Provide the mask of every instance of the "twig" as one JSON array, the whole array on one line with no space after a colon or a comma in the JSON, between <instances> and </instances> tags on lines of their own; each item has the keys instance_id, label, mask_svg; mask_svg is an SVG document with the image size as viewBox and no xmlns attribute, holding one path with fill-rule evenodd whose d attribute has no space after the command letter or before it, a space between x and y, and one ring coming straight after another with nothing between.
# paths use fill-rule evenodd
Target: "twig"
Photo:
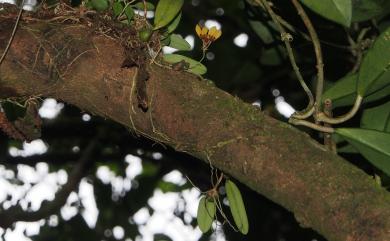
<instances>
[{"instance_id":1,"label":"twig","mask_svg":"<svg viewBox=\"0 0 390 241\"><path fill-rule=\"evenodd\" d=\"M223 210L222 205L220 201L219 197L215 198L214 199L215 204L216 202L216 206L221 216L223 217L224 221L224 222L228 223L228 224L235 232L239 232L239 231L229 220Z\"/></svg>"},{"instance_id":2,"label":"twig","mask_svg":"<svg viewBox=\"0 0 390 241\"><path fill-rule=\"evenodd\" d=\"M310 117L314 112L314 104L313 104L310 109L305 109L305 111L297 111L291 116L292 118L301 119L306 119Z\"/></svg>"},{"instance_id":3,"label":"twig","mask_svg":"<svg viewBox=\"0 0 390 241\"><path fill-rule=\"evenodd\" d=\"M324 80L323 60L320 42L317 34L309 18L304 10L302 6L298 1L299 0L292 0L292 2L305 25L308 31L312 41L313 42L314 50L316 57L317 78L317 82L315 96L315 113L319 113L321 109L321 102L323 90Z\"/></svg>"},{"instance_id":4,"label":"twig","mask_svg":"<svg viewBox=\"0 0 390 241\"><path fill-rule=\"evenodd\" d=\"M292 118L290 118L289 121L289 123L296 125L300 125L305 126L318 131L328 133L334 133L334 129L330 127L321 126L321 125L310 122L309 121Z\"/></svg>"},{"instance_id":5,"label":"twig","mask_svg":"<svg viewBox=\"0 0 390 241\"><path fill-rule=\"evenodd\" d=\"M147 9L146 0L143 0L144 12L144 16L146 20L147 18Z\"/></svg>"},{"instance_id":6,"label":"twig","mask_svg":"<svg viewBox=\"0 0 390 241\"><path fill-rule=\"evenodd\" d=\"M281 35L281 38L285 45L289 59L296 75L302 87L308 96L309 102L306 108L302 111L298 112L297 116L298 115L305 115L306 117L306 113L310 112L314 104L314 99L313 95L308 87L305 82L299 70L299 68L296 63L292 48L290 42L292 39L291 35L285 31L284 27L281 25L276 14L275 14L270 6L267 1L268 0L255 0L256 3L262 5L267 11L273 21L276 25Z\"/></svg>"},{"instance_id":7,"label":"twig","mask_svg":"<svg viewBox=\"0 0 390 241\"><path fill-rule=\"evenodd\" d=\"M356 114L359 109L362 102L363 98L362 96L358 95L355 101L354 105L351 110L347 113L341 116L337 117L330 117L326 115L326 114L322 112L318 113L317 118L318 121L324 122L330 124L339 124L344 122L352 118Z\"/></svg>"},{"instance_id":8,"label":"twig","mask_svg":"<svg viewBox=\"0 0 390 241\"><path fill-rule=\"evenodd\" d=\"M119 21L123 20L127 18L127 15L126 18L122 19L119 18L124 14L124 13L126 9L133 1L129 1L131 2L126 3L124 7L117 17L117 18Z\"/></svg>"},{"instance_id":9,"label":"twig","mask_svg":"<svg viewBox=\"0 0 390 241\"><path fill-rule=\"evenodd\" d=\"M356 57L356 60L354 65L351 71L352 73L356 73L358 71L361 64L361 62L363 58L363 52L366 47L367 47L365 43L364 38L367 33L370 29L371 28L363 28L359 34L355 42L349 34L348 37L349 44L350 42L352 55Z\"/></svg>"},{"instance_id":10,"label":"twig","mask_svg":"<svg viewBox=\"0 0 390 241\"><path fill-rule=\"evenodd\" d=\"M6 47L0 59L0 66L1 64L5 58L6 54L7 54L10 47L14 38L18 25L22 15L24 2L26 0L23 0L21 4L20 9L18 14L17 19L12 32Z\"/></svg>"}]
</instances>

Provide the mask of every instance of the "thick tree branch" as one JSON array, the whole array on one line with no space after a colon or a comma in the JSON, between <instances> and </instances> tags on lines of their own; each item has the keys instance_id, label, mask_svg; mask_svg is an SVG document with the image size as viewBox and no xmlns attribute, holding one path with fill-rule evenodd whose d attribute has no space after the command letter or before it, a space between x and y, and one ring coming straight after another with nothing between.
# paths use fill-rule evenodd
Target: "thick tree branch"
<instances>
[{"instance_id":1,"label":"thick tree branch","mask_svg":"<svg viewBox=\"0 0 390 241\"><path fill-rule=\"evenodd\" d=\"M58 25L43 23L22 23L8 54L0 68L0 97L25 96L37 95L53 97L77 106L81 109L113 120L126 126L131 130L190 154L212 164L263 195L292 211L302 226L313 228L330 240L341 241L372 241L390 241L390 194L377 185L371 177L317 143L308 136L289 125L273 119L263 114L256 108L212 86L208 82L188 73L148 65L150 77L146 83L149 100L149 110L145 113L137 107L136 95L131 94L137 68L120 68L126 56L118 41L96 33L91 27L78 25ZM0 51L5 47L6 39L10 32L11 21L0 17Z\"/></svg>"}]
</instances>

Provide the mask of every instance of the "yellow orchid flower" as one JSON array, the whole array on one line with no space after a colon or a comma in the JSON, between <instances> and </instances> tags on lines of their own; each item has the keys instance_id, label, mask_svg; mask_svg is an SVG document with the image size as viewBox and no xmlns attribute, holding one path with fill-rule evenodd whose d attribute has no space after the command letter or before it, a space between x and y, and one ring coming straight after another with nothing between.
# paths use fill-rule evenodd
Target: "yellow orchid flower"
<instances>
[{"instance_id":1,"label":"yellow orchid flower","mask_svg":"<svg viewBox=\"0 0 390 241\"><path fill-rule=\"evenodd\" d=\"M213 41L214 41L220 37L222 33L220 30L218 30L214 25L208 32L209 37L213 39Z\"/></svg>"},{"instance_id":2,"label":"yellow orchid flower","mask_svg":"<svg viewBox=\"0 0 390 241\"><path fill-rule=\"evenodd\" d=\"M195 30L198 36L201 38L202 34L201 35L202 31L202 27L198 24L197 23Z\"/></svg>"},{"instance_id":3,"label":"yellow orchid flower","mask_svg":"<svg viewBox=\"0 0 390 241\"><path fill-rule=\"evenodd\" d=\"M223 31L219 30L214 26L209 29L206 27L201 27L198 23L195 28L195 30L198 36L202 41L203 43L203 47L201 48L205 51L211 44L213 42L219 38L222 34L222 32Z\"/></svg>"}]
</instances>

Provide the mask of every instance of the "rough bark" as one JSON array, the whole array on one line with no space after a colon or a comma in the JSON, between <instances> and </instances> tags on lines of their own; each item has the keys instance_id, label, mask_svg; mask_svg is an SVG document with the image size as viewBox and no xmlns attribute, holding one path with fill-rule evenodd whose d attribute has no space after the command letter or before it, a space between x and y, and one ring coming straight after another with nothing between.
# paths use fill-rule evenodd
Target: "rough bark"
<instances>
[{"instance_id":1,"label":"rough bark","mask_svg":"<svg viewBox=\"0 0 390 241\"><path fill-rule=\"evenodd\" d=\"M50 24L46 22L22 22L7 57L0 67L0 97L31 96L53 97L74 105L85 111L119 122L134 132L174 147L178 151L188 153L212 164L251 188L293 212L302 226L313 228L330 240L339 241L390 241L390 194L375 183L373 179L362 171L338 156L333 154L314 141L309 136L286 124L265 115L256 108L217 88L207 81L186 72L173 70L148 64L149 79L146 83L149 100L149 110L145 112L138 108L137 99L133 88L138 68L121 68L125 55L119 41L95 32L94 28L83 25ZM13 19L0 16L0 50L2 54L11 31Z\"/></svg>"}]
</instances>

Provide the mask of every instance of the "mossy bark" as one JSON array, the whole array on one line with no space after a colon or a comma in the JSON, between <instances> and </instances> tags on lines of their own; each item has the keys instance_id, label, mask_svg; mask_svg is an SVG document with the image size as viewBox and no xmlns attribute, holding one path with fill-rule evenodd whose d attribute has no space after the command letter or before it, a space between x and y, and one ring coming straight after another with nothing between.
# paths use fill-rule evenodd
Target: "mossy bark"
<instances>
[{"instance_id":1,"label":"mossy bark","mask_svg":"<svg viewBox=\"0 0 390 241\"><path fill-rule=\"evenodd\" d=\"M120 68L126 56L118 40L97 33L93 28L83 25L50 24L43 22L22 22L6 58L0 67L0 98L20 96L38 96L53 97L74 105L85 111L110 119L120 123L136 133L169 145L179 151L186 152L214 165L259 193L278 203L293 212L302 226L313 228L330 240L339 241L390 241L390 196L388 192L377 185L371 177L338 156L333 154L314 141L309 136L289 125L265 115L258 109L215 87L208 82L186 72L172 70L152 65L147 66L150 77L147 82L148 108L146 112L138 108L134 85L138 68ZM2 54L11 31L13 21L0 16L0 51Z\"/></svg>"}]
</instances>

